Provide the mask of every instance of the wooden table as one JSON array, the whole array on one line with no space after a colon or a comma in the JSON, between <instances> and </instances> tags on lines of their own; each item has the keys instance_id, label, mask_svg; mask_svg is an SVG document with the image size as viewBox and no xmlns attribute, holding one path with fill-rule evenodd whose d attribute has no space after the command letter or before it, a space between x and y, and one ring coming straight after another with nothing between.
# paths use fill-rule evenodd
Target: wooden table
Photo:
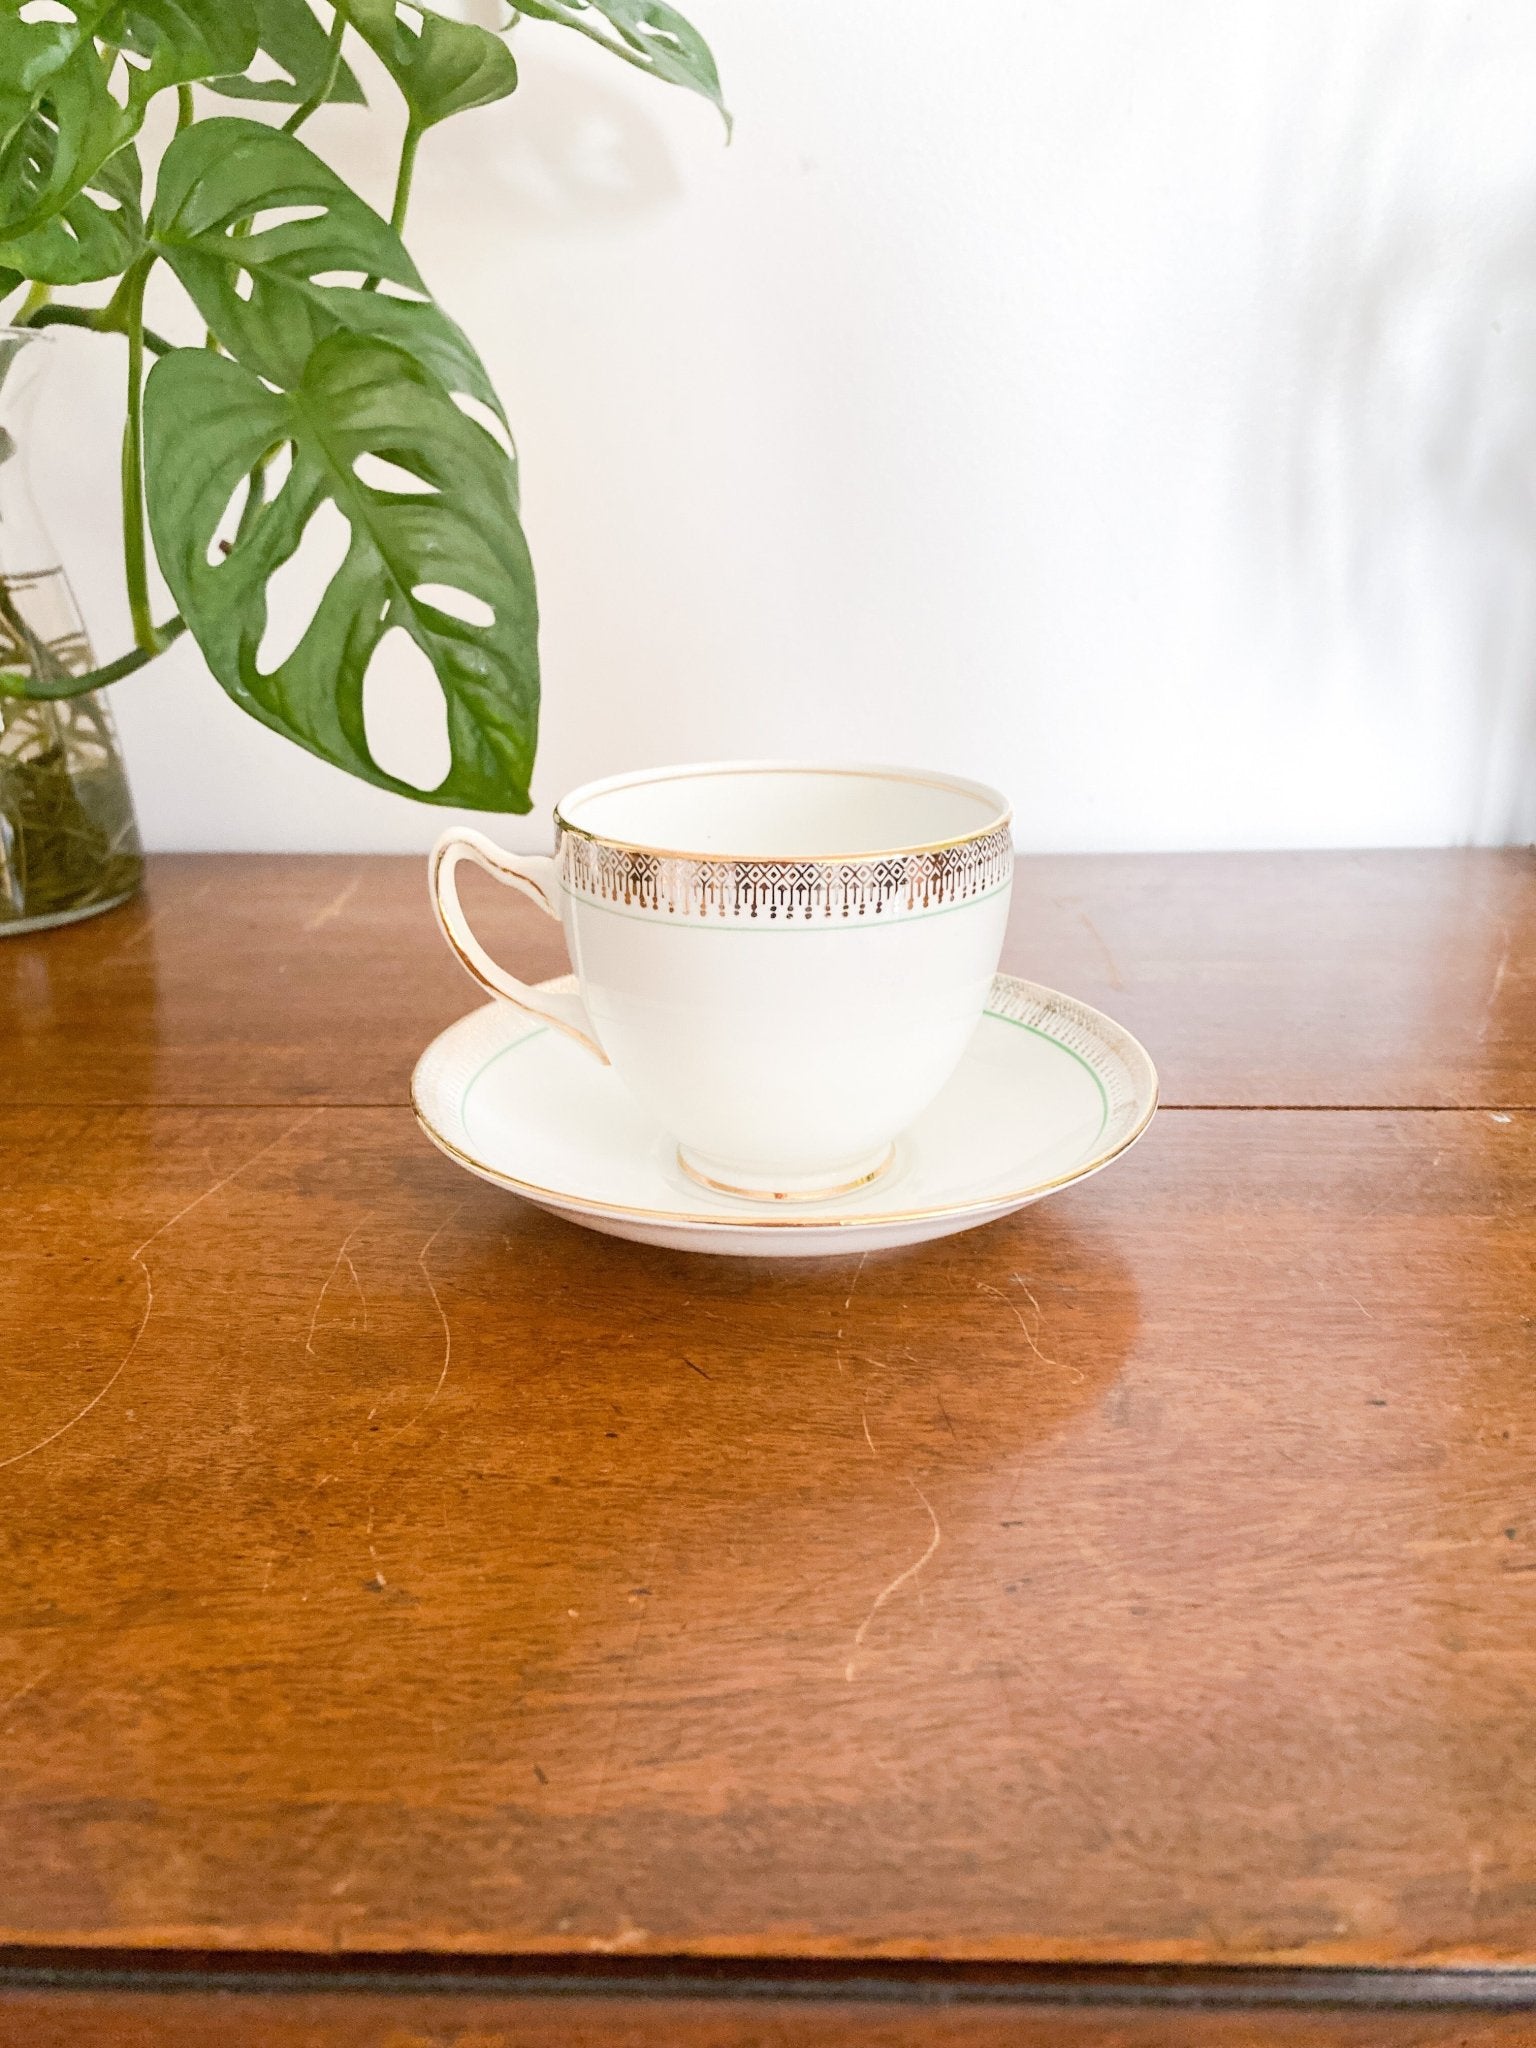
<instances>
[{"instance_id":1,"label":"wooden table","mask_svg":"<svg viewBox=\"0 0 1536 2048\"><path fill-rule=\"evenodd\" d=\"M1139 1151L1103 1178L974 1235L861 1260L753 1264L668 1254L580 1232L456 1171L413 1127L406 1078L426 1038L477 999L436 939L415 860L161 859L142 903L82 927L0 945L4 1318L0 1382L0 2043L303 2048L686 2043L1435 2044L1536 2040L1536 862L1514 853L1026 860L1007 965L1103 1005L1143 1037L1163 1070L1165 1107ZM560 966L558 934L505 895L483 906L507 950L545 973Z\"/></svg>"}]
</instances>

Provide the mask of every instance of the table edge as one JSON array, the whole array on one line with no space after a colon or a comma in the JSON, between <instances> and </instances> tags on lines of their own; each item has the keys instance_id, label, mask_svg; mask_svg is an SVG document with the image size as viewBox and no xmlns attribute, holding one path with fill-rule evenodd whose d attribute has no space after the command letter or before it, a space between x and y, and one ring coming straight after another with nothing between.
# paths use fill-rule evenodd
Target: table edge
<instances>
[{"instance_id":1,"label":"table edge","mask_svg":"<svg viewBox=\"0 0 1536 2048\"><path fill-rule=\"evenodd\" d=\"M785 2000L911 2005L981 2004L1233 2010L1536 2010L1536 1965L1352 1965L1066 1964L926 1958L668 1955L614 1956L544 1953L450 1956L438 1952L70 1949L0 1946L0 1992L198 1992L275 1997L332 1993L533 1998L598 1997L750 2002Z\"/></svg>"}]
</instances>

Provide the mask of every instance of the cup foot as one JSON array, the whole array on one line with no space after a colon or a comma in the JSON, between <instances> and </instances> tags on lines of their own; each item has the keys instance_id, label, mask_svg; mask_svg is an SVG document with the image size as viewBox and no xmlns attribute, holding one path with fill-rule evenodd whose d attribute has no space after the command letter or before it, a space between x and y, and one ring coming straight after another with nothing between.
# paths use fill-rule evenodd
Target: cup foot
<instances>
[{"instance_id":1,"label":"cup foot","mask_svg":"<svg viewBox=\"0 0 1536 2048\"><path fill-rule=\"evenodd\" d=\"M679 1144L677 1151L678 1163L689 1178L711 1191L768 1204L818 1201L846 1195L871 1183L887 1171L895 1158L894 1142L879 1152L840 1167L831 1175L787 1176L782 1174L758 1177L710 1161L708 1165Z\"/></svg>"}]
</instances>

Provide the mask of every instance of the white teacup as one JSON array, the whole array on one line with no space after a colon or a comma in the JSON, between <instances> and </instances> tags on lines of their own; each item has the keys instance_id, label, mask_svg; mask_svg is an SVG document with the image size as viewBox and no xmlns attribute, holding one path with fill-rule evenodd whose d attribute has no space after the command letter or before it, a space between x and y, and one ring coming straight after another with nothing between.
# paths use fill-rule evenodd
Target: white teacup
<instances>
[{"instance_id":1,"label":"white teacup","mask_svg":"<svg viewBox=\"0 0 1536 2048\"><path fill-rule=\"evenodd\" d=\"M484 988L566 1032L606 1063L677 1144L682 1168L705 1185L764 1200L816 1199L869 1182L891 1162L894 1138L920 1114L953 1073L980 1018L1000 954L1013 875L1008 803L994 790L949 776L898 769L736 762L657 769L590 783L558 804L555 857L513 855L467 827L446 830L431 855L432 898L448 944ZM466 856L528 895L563 923L581 995L528 987L497 966L473 935L459 901L454 870Z\"/></svg>"}]
</instances>

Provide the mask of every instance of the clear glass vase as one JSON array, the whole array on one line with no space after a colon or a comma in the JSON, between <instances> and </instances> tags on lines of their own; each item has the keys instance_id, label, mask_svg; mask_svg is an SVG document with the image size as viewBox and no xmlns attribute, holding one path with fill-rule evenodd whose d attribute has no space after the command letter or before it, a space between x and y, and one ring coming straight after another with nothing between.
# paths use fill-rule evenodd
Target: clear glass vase
<instances>
[{"instance_id":1,"label":"clear glass vase","mask_svg":"<svg viewBox=\"0 0 1536 2048\"><path fill-rule=\"evenodd\" d=\"M53 346L47 333L0 328L0 936L62 924L109 909L133 894L142 879L142 856L128 783L105 693L31 702L14 694L20 681L89 672L95 661L69 583L33 500L26 467L37 442L32 407Z\"/></svg>"}]
</instances>

